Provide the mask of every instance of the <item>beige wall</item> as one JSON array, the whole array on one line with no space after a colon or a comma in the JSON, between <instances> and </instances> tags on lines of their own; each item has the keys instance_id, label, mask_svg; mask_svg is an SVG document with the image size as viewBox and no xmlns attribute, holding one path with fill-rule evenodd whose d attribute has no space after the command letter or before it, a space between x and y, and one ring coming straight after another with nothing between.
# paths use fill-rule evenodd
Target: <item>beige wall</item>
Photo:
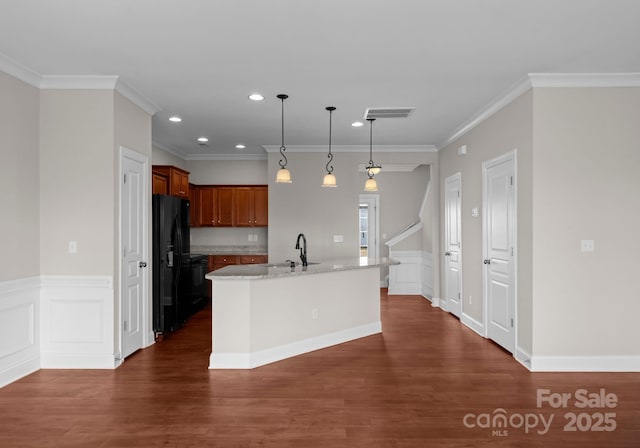
<instances>
[{"instance_id":1,"label":"beige wall","mask_svg":"<svg viewBox=\"0 0 640 448\"><path fill-rule=\"evenodd\" d=\"M152 165L169 165L178 167L186 170L186 164L185 160L170 153L156 146L152 146L152 159L151 161Z\"/></svg>"},{"instance_id":2,"label":"beige wall","mask_svg":"<svg viewBox=\"0 0 640 448\"><path fill-rule=\"evenodd\" d=\"M40 118L40 229L41 248L40 265L42 275L112 275L114 264L114 139L114 92L106 90L42 90L40 94L41 101ZM68 254L68 241L77 241L77 254Z\"/></svg>"},{"instance_id":3,"label":"beige wall","mask_svg":"<svg viewBox=\"0 0 640 448\"><path fill-rule=\"evenodd\" d=\"M518 322L517 345L531 354L532 314L531 222L532 192L531 167L532 153L532 93L528 91L466 134L440 151L440 189L444 192L444 182L447 177L457 172L462 172L462 279L463 313L479 322L483 322L483 291L482 216L471 217L471 209L475 207L482 211L482 163L517 148L517 207L518 211L517 246L518 281L517 292ZM441 194L440 199L441 224L444 234L444 205ZM467 145L468 155L458 156L457 150L462 145ZM434 263L443 264L443 256L434 253ZM444 243L442 234L439 240Z\"/></svg>"},{"instance_id":4,"label":"beige wall","mask_svg":"<svg viewBox=\"0 0 640 448\"><path fill-rule=\"evenodd\" d=\"M543 356L564 355L586 356L619 355L640 355L640 328L637 324L637 317L640 313L640 295L635 281L640 270L640 195L640 88L563 88L534 90L533 210L533 269L534 273L533 340L534 354ZM582 239L595 240L595 252L582 254L579 243Z\"/></svg>"},{"instance_id":5,"label":"beige wall","mask_svg":"<svg viewBox=\"0 0 640 448\"><path fill-rule=\"evenodd\" d=\"M0 261L0 281L19 279L40 275L39 260L40 256L39 239L39 171L38 149L39 141L38 129L39 125L39 90L0 71L0 160L0 205L2 218L0 224L4 256Z\"/></svg>"},{"instance_id":6,"label":"beige wall","mask_svg":"<svg viewBox=\"0 0 640 448\"><path fill-rule=\"evenodd\" d=\"M190 160L185 163L185 169L190 172L190 182L196 184L202 185L211 184L223 184L227 185L240 184L267 184L267 160L210 160L204 161Z\"/></svg>"},{"instance_id":7,"label":"beige wall","mask_svg":"<svg viewBox=\"0 0 640 448\"><path fill-rule=\"evenodd\" d=\"M336 153L333 164L338 184L337 188L321 188L326 162L326 153L289 152L288 157L293 184L276 184L275 180L280 153L269 153L268 178L270 191L269 222L269 254L271 262L298 257L294 247L297 234L302 232L307 236L309 261L358 256L359 249L358 228L358 212L359 196L362 192L367 174L358 171L358 165L368 163L368 153ZM428 178L425 178L425 169L419 169L411 173L393 173L384 171L385 164L417 163L426 165L437 162L438 153L374 153L374 160L382 165L383 171L377 175L380 199L380 235L387 233L389 238L417 219ZM333 235L343 235L344 243L333 243ZM381 255L387 255L387 247L381 244Z\"/></svg>"}]
</instances>

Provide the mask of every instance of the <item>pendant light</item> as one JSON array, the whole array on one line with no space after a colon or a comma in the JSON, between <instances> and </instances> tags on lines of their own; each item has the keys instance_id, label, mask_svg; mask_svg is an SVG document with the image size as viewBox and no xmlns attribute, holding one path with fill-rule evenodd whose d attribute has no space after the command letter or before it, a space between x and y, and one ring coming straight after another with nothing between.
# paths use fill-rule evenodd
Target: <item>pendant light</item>
<instances>
[{"instance_id":1,"label":"pendant light","mask_svg":"<svg viewBox=\"0 0 640 448\"><path fill-rule=\"evenodd\" d=\"M326 166L327 174L325 174L322 185L322 187L337 187L336 177L333 173L333 165L329 166L333 160L333 156L331 151L332 121L332 114L336 107L330 106L325 108L329 113L329 149L328 156L329 160Z\"/></svg>"},{"instance_id":2,"label":"pendant light","mask_svg":"<svg viewBox=\"0 0 640 448\"><path fill-rule=\"evenodd\" d=\"M370 158L369 163L365 169L366 169L368 177L367 181L366 181L364 190L369 192L374 191L378 191L377 182L373 176L381 171L381 166L374 164L372 157L372 124L375 118L368 118L367 120L370 124Z\"/></svg>"},{"instance_id":3,"label":"pendant light","mask_svg":"<svg viewBox=\"0 0 640 448\"><path fill-rule=\"evenodd\" d=\"M280 94L276 97L281 100L282 106L281 105L282 115L282 144L280 148L280 153L282 158L279 162L280 168L278 171L276 179L276 183L290 183L292 182L290 173L288 169L286 169L287 162L287 158L285 154L286 149L284 141L284 100L288 98L288 95L284 94Z\"/></svg>"}]
</instances>

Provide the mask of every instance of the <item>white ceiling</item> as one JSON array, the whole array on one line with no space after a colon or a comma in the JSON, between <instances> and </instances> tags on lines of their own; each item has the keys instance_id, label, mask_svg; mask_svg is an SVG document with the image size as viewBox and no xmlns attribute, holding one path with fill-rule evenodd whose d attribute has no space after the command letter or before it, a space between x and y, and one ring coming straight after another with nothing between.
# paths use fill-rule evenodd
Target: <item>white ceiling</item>
<instances>
[{"instance_id":1,"label":"white ceiling","mask_svg":"<svg viewBox=\"0 0 640 448\"><path fill-rule=\"evenodd\" d=\"M153 118L153 141L187 158L203 155L265 155L263 146L280 145L280 92L291 95L285 103L286 146L328 144L328 106L338 107L333 116L333 145L369 145L368 127L352 128L350 123L361 118L368 107L416 107L408 119L379 119L374 125L374 145L439 145L485 105L511 88L529 73L607 73L640 72L640 1L634 0L231 0L0 0L0 53L41 75L115 75L160 109ZM248 101L247 95L258 91L266 97L262 102ZM209 147L198 146L196 137L209 136ZM177 125L167 120L174 113L185 120ZM248 145L244 151L233 149L236 142Z\"/></svg>"}]
</instances>

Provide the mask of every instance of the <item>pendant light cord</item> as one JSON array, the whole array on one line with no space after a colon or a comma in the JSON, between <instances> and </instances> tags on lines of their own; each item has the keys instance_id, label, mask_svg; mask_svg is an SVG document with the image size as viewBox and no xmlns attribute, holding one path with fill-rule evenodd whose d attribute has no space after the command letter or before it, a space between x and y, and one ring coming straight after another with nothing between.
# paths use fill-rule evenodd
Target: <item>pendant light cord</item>
<instances>
[{"instance_id":1,"label":"pendant light cord","mask_svg":"<svg viewBox=\"0 0 640 448\"><path fill-rule=\"evenodd\" d=\"M332 112L337 108L333 107L327 107L326 110L328 110L330 114L329 117L329 150L328 155L329 161L328 161L326 166L327 174L332 174L333 170L334 169L332 165L330 166L333 160L333 155L331 151L332 133Z\"/></svg>"},{"instance_id":2,"label":"pendant light cord","mask_svg":"<svg viewBox=\"0 0 640 448\"><path fill-rule=\"evenodd\" d=\"M374 118L370 118L366 119L370 122L370 157L369 164L367 168L367 173L369 178L373 178L373 175L372 170L374 167L374 163L372 157L372 125L375 120Z\"/></svg>"},{"instance_id":3,"label":"pendant light cord","mask_svg":"<svg viewBox=\"0 0 640 448\"><path fill-rule=\"evenodd\" d=\"M281 126L282 144L280 148L280 152L282 159L280 159L279 164L281 168L285 168L288 161L286 156L284 153L285 149L286 151L284 136L284 100L289 96L284 94L280 94L276 96L281 100L281 118L282 116Z\"/></svg>"}]
</instances>

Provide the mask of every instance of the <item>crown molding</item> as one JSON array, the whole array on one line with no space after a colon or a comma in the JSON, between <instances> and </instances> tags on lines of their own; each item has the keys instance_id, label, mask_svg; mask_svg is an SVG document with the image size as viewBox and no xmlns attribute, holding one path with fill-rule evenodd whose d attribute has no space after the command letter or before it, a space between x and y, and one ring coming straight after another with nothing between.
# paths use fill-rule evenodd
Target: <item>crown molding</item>
<instances>
[{"instance_id":1,"label":"crown molding","mask_svg":"<svg viewBox=\"0 0 640 448\"><path fill-rule=\"evenodd\" d=\"M267 154L246 154L198 154L187 156L186 155L185 160L203 161L211 160L209 161L263 161L267 160Z\"/></svg>"},{"instance_id":2,"label":"crown molding","mask_svg":"<svg viewBox=\"0 0 640 448\"><path fill-rule=\"evenodd\" d=\"M111 75L89 75L85 76L77 75L41 75L40 89L78 90L115 90L116 83L119 76Z\"/></svg>"},{"instance_id":3,"label":"crown molding","mask_svg":"<svg viewBox=\"0 0 640 448\"><path fill-rule=\"evenodd\" d=\"M483 108L454 131L452 135L437 145L438 150L442 149L470 131L474 128L520 96L531 88L531 79L526 76L501 95L495 98L491 101Z\"/></svg>"},{"instance_id":4,"label":"crown molding","mask_svg":"<svg viewBox=\"0 0 640 448\"><path fill-rule=\"evenodd\" d=\"M398 164L396 163L392 164L382 163L381 166L381 171L386 173L391 172L410 172L414 171L417 167L421 165L420 163ZM367 172L367 164L362 163L358 165L358 172Z\"/></svg>"},{"instance_id":5,"label":"crown molding","mask_svg":"<svg viewBox=\"0 0 640 448\"><path fill-rule=\"evenodd\" d=\"M40 89L83 90L114 90L131 101L150 115L152 116L156 113L161 110L161 108L123 81L117 75L42 75L5 55L0 52L0 70L28 84Z\"/></svg>"},{"instance_id":6,"label":"crown molding","mask_svg":"<svg viewBox=\"0 0 640 448\"><path fill-rule=\"evenodd\" d=\"M447 146L471 130L531 88L576 88L619 87L640 87L640 73L529 73L501 95L495 98L471 118L455 130L452 135L437 145L438 150Z\"/></svg>"},{"instance_id":7,"label":"crown molding","mask_svg":"<svg viewBox=\"0 0 640 448\"><path fill-rule=\"evenodd\" d=\"M40 88L41 75L33 70L21 64L9 57L1 53L0 54L0 71L4 72L34 87Z\"/></svg>"},{"instance_id":8,"label":"crown molding","mask_svg":"<svg viewBox=\"0 0 640 448\"><path fill-rule=\"evenodd\" d=\"M640 87L640 73L530 73L529 76L533 88L569 88L592 87Z\"/></svg>"},{"instance_id":9,"label":"crown molding","mask_svg":"<svg viewBox=\"0 0 640 448\"><path fill-rule=\"evenodd\" d=\"M378 153L393 152L437 152L436 146L432 145L373 145L373 150ZM286 152L293 153L325 153L329 150L327 145L291 145L286 147ZM369 152L369 145L332 145L332 153ZM274 153L279 152L280 146L276 145L261 145L267 153Z\"/></svg>"},{"instance_id":10,"label":"crown molding","mask_svg":"<svg viewBox=\"0 0 640 448\"><path fill-rule=\"evenodd\" d=\"M122 79L118 78L115 85L115 90L123 96L131 101L150 115L152 116L156 113L161 110L161 108L132 87L125 83Z\"/></svg>"}]
</instances>

